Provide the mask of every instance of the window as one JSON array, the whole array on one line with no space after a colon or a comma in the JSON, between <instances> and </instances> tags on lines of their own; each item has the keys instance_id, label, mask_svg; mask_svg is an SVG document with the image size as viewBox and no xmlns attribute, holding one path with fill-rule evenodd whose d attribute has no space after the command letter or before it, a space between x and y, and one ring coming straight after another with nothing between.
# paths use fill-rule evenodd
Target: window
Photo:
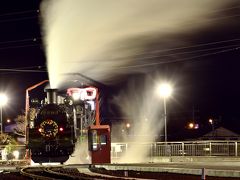
<instances>
[{"instance_id":1,"label":"window","mask_svg":"<svg viewBox=\"0 0 240 180\"><path fill-rule=\"evenodd\" d=\"M101 147L102 145L106 145L107 143L107 135L100 135L100 143Z\"/></svg>"}]
</instances>

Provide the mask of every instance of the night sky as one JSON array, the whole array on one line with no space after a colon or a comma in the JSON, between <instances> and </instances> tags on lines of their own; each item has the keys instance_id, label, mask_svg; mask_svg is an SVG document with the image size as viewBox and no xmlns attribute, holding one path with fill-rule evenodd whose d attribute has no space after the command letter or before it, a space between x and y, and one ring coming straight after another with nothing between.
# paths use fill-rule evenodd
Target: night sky
<instances>
[{"instance_id":1,"label":"night sky","mask_svg":"<svg viewBox=\"0 0 240 180\"><path fill-rule=\"evenodd\" d=\"M27 1L23 2L17 1L2 1L0 7L0 54L1 64L0 81L1 85L0 87L1 91L7 94L9 99L9 102L7 106L3 108L4 113L4 117L14 118L16 115L21 114L25 107L25 90L29 87L39 82L48 78L46 72L36 72L40 70L46 71L46 67L44 49L42 45L39 17L38 8L39 10L39 1ZM35 70L31 73L25 71L21 72L16 72L16 70ZM3 69L10 69L6 70Z\"/></svg>"},{"instance_id":2,"label":"night sky","mask_svg":"<svg viewBox=\"0 0 240 180\"><path fill-rule=\"evenodd\" d=\"M158 73L170 80L175 81L174 88L175 88L173 97L168 103L169 118L170 124L169 128L172 133L176 130L181 130L188 121L192 120L194 110L194 115L195 121L199 123L204 130L208 129L207 122L208 118L214 118L218 120L219 124L240 133L240 79L240 22L240 3L236 0L216 12L209 21L209 25L198 30L179 33L169 34L163 39L160 37L145 45L145 52L154 52L160 49L164 52L152 54L156 57L149 60L145 60L142 67L137 67L140 71L135 74L133 69L131 76L127 75L122 78L123 81L113 84L109 87L113 93L117 93L120 88L124 86L128 79L143 76L139 72L150 73ZM17 1L11 1L7 0L0 3L0 74L0 90L6 92L10 97L10 103L4 110L4 116L8 116L12 118L24 110L25 96L25 89L39 82L49 78L46 72L46 58L44 50L41 28L41 21L39 17L39 0ZM32 70L35 72L17 72L14 70Z\"/></svg>"}]
</instances>

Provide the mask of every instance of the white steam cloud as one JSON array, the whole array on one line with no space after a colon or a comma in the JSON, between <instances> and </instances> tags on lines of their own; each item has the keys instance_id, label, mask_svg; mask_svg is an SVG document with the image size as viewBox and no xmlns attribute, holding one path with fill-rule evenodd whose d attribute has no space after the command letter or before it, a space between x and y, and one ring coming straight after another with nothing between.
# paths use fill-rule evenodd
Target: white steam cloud
<instances>
[{"instance_id":1,"label":"white steam cloud","mask_svg":"<svg viewBox=\"0 0 240 180\"><path fill-rule=\"evenodd\" d=\"M154 142L159 136L159 132L163 129L164 125L163 117L161 116L162 112L162 103L154 85L153 78L149 76L144 79L142 79L141 83L134 81L129 82L127 89L123 90L119 95L120 96L115 97L114 102L119 105L123 113L126 117L130 117L130 121L131 125L129 135L130 135L126 141L127 142L137 142L137 144L128 148L127 153L121 158L119 162L132 162L130 163L144 162L146 161L146 157L149 152L149 147L144 143Z\"/></svg>"},{"instance_id":2,"label":"white steam cloud","mask_svg":"<svg viewBox=\"0 0 240 180\"><path fill-rule=\"evenodd\" d=\"M143 52L145 43L155 40L155 35L160 39L167 34L193 30L210 22L205 20L210 16L209 12L213 11L223 5L227 1L203 0L199 1L183 0L178 1L170 0L122 0L120 1L108 0L47 0L42 3L41 9L43 20L43 32L45 39L46 53L48 64L48 70L51 87L54 88L63 85L69 78L68 73L80 73L97 81L106 82L118 76L123 73L128 73L128 71L122 67L130 65L135 65L136 61L129 57Z\"/></svg>"},{"instance_id":3,"label":"white steam cloud","mask_svg":"<svg viewBox=\"0 0 240 180\"><path fill-rule=\"evenodd\" d=\"M75 149L73 153L74 154L71 154L69 158L66 162L65 164L87 164L91 163L91 162L88 152L88 145L87 140L84 140L80 142L79 141L75 143Z\"/></svg>"}]
</instances>

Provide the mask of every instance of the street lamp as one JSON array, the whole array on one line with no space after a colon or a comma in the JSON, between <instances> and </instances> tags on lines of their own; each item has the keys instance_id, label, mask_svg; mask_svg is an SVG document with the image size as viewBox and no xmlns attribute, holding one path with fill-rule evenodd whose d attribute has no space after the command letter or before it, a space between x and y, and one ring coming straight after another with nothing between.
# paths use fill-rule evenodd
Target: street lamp
<instances>
[{"instance_id":1,"label":"street lamp","mask_svg":"<svg viewBox=\"0 0 240 180\"><path fill-rule=\"evenodd\" d=\"M215 129L214 124L214 120L210 118L209 121L210 125L211 123L212 131L212 136L214 139L214 133Z\"/></svg>"},{"instance_id":2,"label":"street lamp","mask_svg":"<svg viewBox=\"0 0 240 180\"><path fill-rule=\"evenodd\" d=\"M189 129L193 129L194 127L194 123L189 123L188 126Z\"/></svg>"},{"instance_id":3,"label":"street lamp","mask_svg":"<svg viewBox=\"0 0 240 180\"><path fill-rule=\"evenodd\" d=\"M7 96L4 94L0 94L0 111L1 125L1 133L3 133L3 125L2 110L3 106L6 105L6 104L8 100Z\"/></svg>"},{"instance_id":4,"label":"street lamp","mask_svg":"<svg viewBox=\"0 0 240 180\"><path fill-rule=\"evenodd\" d=\"M164 83L163 85L162 83L159 87L159 95L163 98L164 106L164 116L165 132L165 144L167 141L167 117L166 102L167 98L171 96L172 92L172 88L170 84Z\"/></svg>"}]
</instances>

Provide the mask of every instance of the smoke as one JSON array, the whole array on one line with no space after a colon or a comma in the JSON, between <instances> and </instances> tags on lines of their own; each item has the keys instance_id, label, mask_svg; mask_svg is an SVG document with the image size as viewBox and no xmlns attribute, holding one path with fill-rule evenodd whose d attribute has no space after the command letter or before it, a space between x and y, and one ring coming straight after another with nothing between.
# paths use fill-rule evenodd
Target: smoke
<instances>
[{"instance_id":1,"label":"smoke","mask_svg":"<svg viewBox=\"0 0 240 180\"><path fill-rule=\"evenodd\" d=\"M160 41L164 39L166 35L195 30L200 27L208 25L209 21L206 21L211 14L208 13L222 6L225 1L205 0L197 1L183 0L179 1L155 0L124 0L120 1L108 0L60 0L56 1L52 0L44 0L41 6L41 11L43 23L43 33L45 42L47 61L50 83L52 88L58 87L70 80L69 73L80 73L95 80L102 82L110 82L123 74L127 74L131 72L127 66L138 64L138 60L134 56L145 52L146 46L153 41Z\"/></svg>"},{"instance_id":2,"label":"smoke","mask_svg":"<svg viewBox=\"0 0 240 180\"><path fill-rule=\"evenodd\" d=\"M79 142L79 140L76 144L75 142L75 149L73 153L66 162L65 164L89 164L91 162L90 159L89 155L88 154L88 144L87 139L86 139Z\"/></svg>"},{"instance_id":3,"label":"smoke","mask_svg":"<svg viewBox=\"0 0 240 180\"><path fill-rule=\"evenodd\" d=\"M154 83L152 77L149 76L139 82L134 80L130 81L126 89L122 90L120 94L114 98L114 102L119 105L125 117L130 117L131 119L129 120L131 125L129 129L129 136L127 142L138 142L133 146L129 147L126 154L120 159L120 162L129 162L133 163L142 162L146 161L146 157L149 152L149 146L147 146L143 143L153 142L157 138L160 131L164 126L163 116L161 116L162 112L162 103L157 93L156 88L154 88ZM131 140L129 137L132 137Z\"/></svg>"}]
</instances>

